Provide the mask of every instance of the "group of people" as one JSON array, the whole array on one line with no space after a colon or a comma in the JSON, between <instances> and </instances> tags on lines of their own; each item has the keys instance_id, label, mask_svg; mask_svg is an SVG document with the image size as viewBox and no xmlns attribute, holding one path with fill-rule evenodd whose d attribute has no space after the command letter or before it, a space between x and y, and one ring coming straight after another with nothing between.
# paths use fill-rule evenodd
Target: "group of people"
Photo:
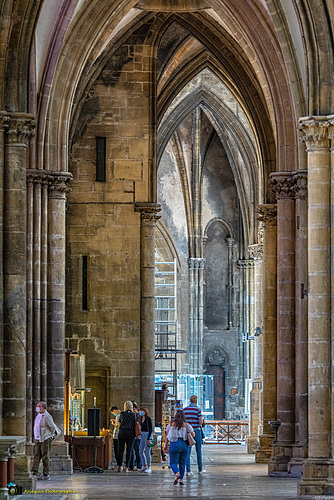
<instances>
[{"instance_id":1,"label":"group of people","mask_svg":"<svg viewBox=\"0 0 334 500\"><path fill-rule=\"evenodd\" d=\"M183 485L183 478L185 473L190 476L193 475L190 462L191 452L191 448L189 435L194 438L197 458L198 474L202 474L207 471L203 470L202 459L202 444L203 436L202 432L203 418L201 410L197 405L197 395L190 396L190 405L181 410L176 411L173 422L169 424L166 430L166 435L164 451L167 452L169 443L169 449L170 465L175 476L174 485L178 484Z\"/></svg>"},{"instance_id":2,"label":"group of people","mask_svg":"<svg viewBox=\"0 0 334 500\"><path fill-rule=\"evenodd\" d=\"M138 407L135 401L125 401L124 410L120 411L115 405L110 408L113 415L111 422L113 426L113 437L114 449L118 472L132 470L136 467L138 471L148 474L152 473L151 464L151 451L152 421L146 406ZM164 450L166 454L169 445L170 465L175 475L174 484L183 485L184 474L193 475L190 464L191 447L189 443L189 434L195 441L198 469L199 474L205 473L202 466L202 433L203 417L200 409L197 405L197 396L193 395L190 399L190 404L182 410L177 410L173 421L167 426ZM34 424L34 436L35 440L34 455L34 461L32 469L32 473L37 476L40 461L43 461L43 473L39 478L44 479L49 479L50 453L51 443L54 438L61 433L46 409L46 403L42 401L35 406L37 414ZM126 449L125 463L123 454Z\"/></svg>"},{"instance_id":3,"label":"group of people","mask_svg":"<svg viewBox=\"0 0 334 500\"><path fill-rule=\"evenodd\" d=\"M138 471L148 474L152 473L151 464L151 450L150 450L152 430L152 421L147 407L143 406L139 408L135 401L126 401L124 404L124 410L120 411L115 405L110 408L114 418L110 419L113 426L113 436L114 450L118 472L128 472L136 467ZM124 452L126 448L125 463L124 460Z\"/></svg>"}]
</instances>

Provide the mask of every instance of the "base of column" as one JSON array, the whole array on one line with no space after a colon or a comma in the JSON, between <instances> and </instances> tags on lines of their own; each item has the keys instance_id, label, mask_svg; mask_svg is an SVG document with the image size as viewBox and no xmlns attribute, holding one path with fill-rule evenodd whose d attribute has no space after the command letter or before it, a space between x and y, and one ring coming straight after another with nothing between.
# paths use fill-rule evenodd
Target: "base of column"
<instances>
[{"instance_id":1,"label":"base of column","mask_svg":"<svg viewBox=\"0 0 334 500\"><path fill-rule=\"evenodd\" d=\"M33 458L25 455L16 454L14 464L14 472L15 484L22 487L23 492L26 491L34 491L36 488L36 478L32 475L30 471L33 463Z\"/></svg>"},{"instance_id":2,"label":"base of column","mask_svg":"<svg viewBox=\"0 0 334 500\"><path fill-rule=\"evenodd\" d=\"M283 443L275 443L272 447L272 455L268 463L268 475L271 477L285 477L289 476L288 465L291 459L292 455L292 448L291 444L287 445Z\"/></svg>"},{"instance_id":3,"label":"base of column","mask_svg":"<svg viewBox=\"0 0 334 500\"><path fill-rule=\"evenodd\" d=\"M55 441L52 445L50 455L51 463L50 470L51 474L73 474L73 461L69 454L69 444L63 441L58 441L60 442Z\"/></svg>"},{"instance_id":4,"label":"base of column","mask_svg":"<svg viewBox=\"0 0 334 500\"><path fill-rule=\"evenodd\" d=\"M288 465L289 477L293 477L295 478L302 477L303 473L303 469L304 463L307 457L308 451L307 445L298 443L292 449L293 455Z\"/></svg>"},{"instance_id":5,"label":"base of column","mask_svg":"<svg viewBox=\"0 0 334 500\"><path fill-rule=\"evenodd\" d=\"M298 485L298 497L303 497L303 499L308 500L315 499L321 497L322 499L329 498L333 498L334 494L334 460L332 460L309 458L304 461L304 475L302 480Z\"/></svg>"},{"instance_id":6,"label":"base of column","mask_svg":"<svg viewBox=\"0 0 334 500\"><path fill-rule=\"evenodd\" d=\"M8 500L9 498L8 489L6 488L0 488L0 500Z\"/></svg>"},{"instance_id":7,"label":"base of column","mask_svg":"<svg viewBox=\"0 0 334 500\"><path fill-rule=\"evenodd\" d=\"M258 463L268 463L271 457L272 453L272 447L274 439L274 435L268 434L262 434L259 438L259 445L255 452L255 462Z\"/></svg>"},{"instance_id":8,"label":"base of column","mask_svg":"<svg viewBox=\"0 0 334 500\"><path fill-rule=\"evenodd\" d=\"M307 449L305 445L297 444L291 444L282 442L278 442L272 445L272 456L268 464L268 475L272 477L292 477L297 478L302 476L303 465L307 456Z\"/></svg>"},{"instance_id":9,"label":"base of column","mask_svg":"<svg viewBox=\"0 0 334 500\"><path fill-rule=\"evenodd\" d=\"M258 436L248 436L246 437L247 453L250 454L255 454L256 450L259 445L259 440Z\"/></svg>"}]
</instances>

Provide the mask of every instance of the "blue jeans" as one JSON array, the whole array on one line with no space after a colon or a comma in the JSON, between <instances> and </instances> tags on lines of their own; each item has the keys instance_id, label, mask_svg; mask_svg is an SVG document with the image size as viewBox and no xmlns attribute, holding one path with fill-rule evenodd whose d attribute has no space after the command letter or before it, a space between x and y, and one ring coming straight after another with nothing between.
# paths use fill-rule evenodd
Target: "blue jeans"
<instances>
[{"instance_id":1,"label":"blue jeans","mask_svg":"<svg viewBox=\"0 0 334 500\"><path fill-rule=\"evenodd\" d=\"M137 469L141 469L142 467L141 457L140 454L139 450L140 444L140 439L136 438L135 439L133 445L133 461L131 465L132 470L136 464L137 465Z\"/></svg>"},{"instance_id":2,"label":"blue jeans","mask_svg":"<svg viewBox=\"0 0 334 500\"><path fill-rule=\"evenodd\" d=\"M198 471L202 471L202 433L200 428L194 430L195 434L195 445L197 457ZM189 450L186 465L187 472L190 472L190 458L192 446L189 446Z\"/></svg>"},{"instance_id":3,"label":"blue jeans","mask_svg":"<svg viewBox=\"0 0 334 500\"><path fill-rule=\"evenodd\" d=\"M178 471L182 480L185 470L186 462L190 448L188 444L180 438L175 442L170 442L169 452L170 460L170 465L175 475Z\"/></svg>"},{"instance_id":4,"label":"blue jeans","mask_svg":"<svg viewBox=\"0 0 334 500\"><path fill-rule=\"evenodd\" d=\"M150 467L151 465L151 451L147 443L149 432L142 432L142 433L140 441L140 445L139 450L143 468L145 466Z\"/></svg>"}]
</instances>

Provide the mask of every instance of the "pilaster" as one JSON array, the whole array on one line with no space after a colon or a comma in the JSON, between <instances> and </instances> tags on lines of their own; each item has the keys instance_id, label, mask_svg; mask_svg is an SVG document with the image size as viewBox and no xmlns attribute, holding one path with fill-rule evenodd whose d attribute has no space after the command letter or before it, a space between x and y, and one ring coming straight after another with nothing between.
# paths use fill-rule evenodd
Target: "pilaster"
<instances>
[{"instance_id":1,"label":"pilaster","mask_svg":"<svg viewBox=\"0 0 334 500\"><path fill-rule=\"evenodd\" d=\"M263 234L264 254L264 261L263 265L264 279L264 288L263 292L264 296L263 317L263 381L262 404L263 431L259 438L259 446L256 451L255 458L257 463L267 463L271 456L274 433L269 421L276 420L277 406L277 375L276 371L277 357L277 311L276 300L277 292L276 285L277 263L277 208L276 204L265 204L258 207L259 220L263 222L264 236Z\"/></svg>"},{"instance_id":2,"label":"pilaster","mask_svg":"<svg viewBox=\"0 0 334 500\"><path fill-rule=\"evenodd\" d=\"M151 414L154 414L154 391L155 387L154 382L155 358L154 316L155 298L155 291L154 287L155 279L155 230L156 222L161 218L158 214L161 210L161 205L153 203L135 203L135 211L140 213L140 262L141 284L140 349L140 380L141 404L147 406Z\"/></svg>"},{"instance_id":3,"label":"pilaster","mask_svg":"<svg viewBox=\"0 0 334 500\"><path fill-rule=\"evenodd\" d=\"M307 161L308 203L308 385L308 458L304 463L304 476L298 487L298 495L308 499L316 496L333 495L334 491L334 460L332 459L331 428L332 415L331 400L332 383L331 376L332 363L331 356L331 241L331 179L330 138L329 134L330 122L327 117L310 117L300 119L300 129L304 134L302 140L306 143Z\"/></svg>"}]
</instances>

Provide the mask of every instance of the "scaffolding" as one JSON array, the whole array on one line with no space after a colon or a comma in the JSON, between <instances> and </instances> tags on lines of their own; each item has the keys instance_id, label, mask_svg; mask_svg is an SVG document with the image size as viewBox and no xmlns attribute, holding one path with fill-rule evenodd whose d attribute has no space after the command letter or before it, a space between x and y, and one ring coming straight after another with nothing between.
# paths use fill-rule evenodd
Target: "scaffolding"
<instances>
[{"instance_id":1,"label":"scaffolding","mask_svg":"<svg viewBox=\"0 0 334 500\"><path fill-rule=\"evenodd\" d=\"M166 262L156 261L155 264L155 357L155 373L156 389L161 388L163 384L167 384L172 397L177 398L177 352L186 352L177 348L177 264L175 258L172 262Z\"/></svg>"}]
</instances>

